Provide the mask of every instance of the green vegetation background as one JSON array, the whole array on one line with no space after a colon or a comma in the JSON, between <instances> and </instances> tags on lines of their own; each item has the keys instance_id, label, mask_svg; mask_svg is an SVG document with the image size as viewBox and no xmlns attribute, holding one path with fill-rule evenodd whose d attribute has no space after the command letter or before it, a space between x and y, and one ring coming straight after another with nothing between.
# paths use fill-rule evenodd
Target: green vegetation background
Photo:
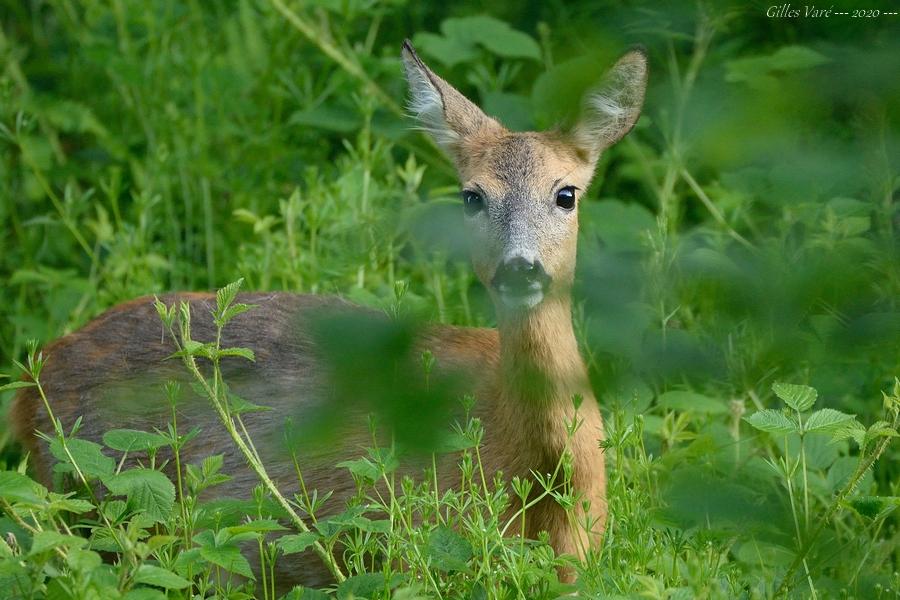
<instances>
[{"instance_id":1,"label":"green vegetation background","mask_svg":"<svg viewBox=\"0 0 900 600\"><path fill-rule=\"evenodd\" d=\"M739 420L745 412L779 405L769 389L774 380L803 382L818 388L821 404L856 415L866 425L880 418L881 394L900 372L900 213L896 199L900 178L900 17L767 18L765 4L562 2L493 3L488 13L476 2L334 1L33 1L2 0L0 12L0 371L13 375L28 338L46 342L75 329L117 302L168 290L211 290L243 276L249 289L342 294L364 304L407 309L432 320L465 325L491 325L491 308L468 268L458 229L460 210L452 167L404 115L405 84L399 59L400 43L408 36L436 71L513 129L543 128L572 122L583 91L632 43L648 47L652 75L644 115L632 135L605 155L583 204L576 322L601 404L629 424L640 413L649 465L636 470L613 510L667 511L665 519L641 525L656 532L659 553L641 553L638 531L616 575L663 597L672 589L700 584L701 573L664 571L656 561L679 544L670 535L696 536L712 520L727 542L721 555L750 592L783 564L784 539L770 538L764 552L743 546L743 535L773 517L753 508L782 496L771 472L743 489L712 456L726 453L742 465L785 451L780 441L753 432ZM817 554L816 581L825 589L865 597L898 584L897 520L891 516L877 526L849 510L832 537L846 560ZM817 500L825 504L840 480L835 465L854 454L854 447L820 444L814 468L822 479ZM896 447L879 462L860 493L900 496ZM0 467L15 468L21 456L0 419Z\"/></svg>"}]
</instances>

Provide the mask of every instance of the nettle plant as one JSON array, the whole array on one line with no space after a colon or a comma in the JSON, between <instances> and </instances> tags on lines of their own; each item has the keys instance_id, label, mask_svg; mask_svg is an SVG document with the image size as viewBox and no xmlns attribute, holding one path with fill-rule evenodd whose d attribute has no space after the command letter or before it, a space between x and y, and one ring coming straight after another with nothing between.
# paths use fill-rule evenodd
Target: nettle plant
<instances>
[{"instance_id":1,"label":"nettle plant","mask_svg":"<svg viewBox=\"0 0 900 600\"><path fill-rule=\"evenodd\" d=\"M883 393L883 419L875 422L867 428L852 415L830 408L823 408L812 411L819 393L813 388L802 384L774 383L771 390L786 404L783 409L763 409L745 418L750 425L775 437L783 437L781 456L765 459L780 478L787 492L794 526L796 552L783 579L777 595L784 593L790 588L796 571L802 566L811 590L815 595L808 557L815 544L840 509L849 507L862 517L870 519L877 534L887 517L900 503L900 497L855 495L862 481L887 448L892 438L900 436L900 379L895 379L892 394ZM808 458L810 436L825 435L831 444L839 444L851 439L858 447L855 465L844 473L842 485L838 486L823 512L812 513L811 504L812 491ZM862 567L861 562L854 578Z\"/></svg>"},{"instance_id":2,"label":"nettle plant","mask_svg":"<svg viewBox=\"0 0 900 600\"><path fill-rule=\"evenodd\" d=\"M469 414L475 399L463 396L464 417L452 428L449 451L458 452L459 486L440 491L433 466L416 479L399 473L400 460L394 447L379 446L373 419L371 447L360 457L334 466L350 470L358 490L339 514L321 515L331 491L308 488L298 467L301 492L288 497L274 484L245 426L241 415L266 409L234 395L223 378L220 362L225 356L256 360L251 349L221 346L222 331L233 318L254 306L235 302L241 280L218 291L212 312L217 334L211 342L192 338L190 305L155 302L159 318L178 349L169 359L181 361L191 376L191 388L208 402L259 481L250 500L221 498L226 487L219 487L211 501L209 491L232 480L223 470L223 455L211 455L197 464L183 464L182 449L197 438L199 430L181 431L178 423L179 384L166 384L164 391L172 411L167 429L150 432L118 428L104 434L102 444L79 438L80 421L65 432L40 381L46 359L33 344L26 363L19 365L31 380L0 386L0 391L35 386L55 427L46 437L57 463L57 476L71 479L67 494L56 494L25 475L25 461L18 472L0 472L0 508L16 525L11 536L0 540L0 583L11 585L16 597L156 599L170 597L278 598L281 591L275 566L280 557L312 550L326 564L336 583L331 591L339 598L502 597L555 598L577 588L559 581L558 568L580 568L572 558L556 556L548 540L506 536L525 519L525 512L546 497L562 505L575 520L581 499L572 486L572 453L566 451L552 473L536 474L534 481L516 477L507 484L500 473L486 472L481 457L483 425ZM332 598L324 591L297 587L281 598ZM581 399L574 397L575 413L566 428L571 438L581 425L578 410ZM425 352L421 364L427 375L435 359ZM509 513L511 505L525 507Z\"/></svg>"}]
</instances>

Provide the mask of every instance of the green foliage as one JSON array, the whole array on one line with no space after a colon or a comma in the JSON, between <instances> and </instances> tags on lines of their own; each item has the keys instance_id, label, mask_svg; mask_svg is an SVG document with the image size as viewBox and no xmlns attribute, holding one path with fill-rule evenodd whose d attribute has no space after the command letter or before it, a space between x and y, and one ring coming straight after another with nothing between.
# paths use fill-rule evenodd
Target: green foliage
<instances>
[{"instance_id":1,"label":"green foliage","mask_svg":"<svg viewBox=\"0 0 900 600\"><path fill-rule=\"evenodd\" d=\"M401 320L413 317L460 325L491 325L493 314L466 261L453 169L404 116L399 46L408 34L437 72L513 129L569 125L577 117L580 99L628 44L644 43L652 60L648 106L634 133L603 155L594 184L581 203L575 323L594 389L606 416L610 522L600 551L579 566L576 593L586 597L715 598L793 596L879 598L900 590L897 499L900 495L894 379L900 370L900 248L898 240L900 49L891 19L765 19L757 7L588 2L491 5L490 17L475 3L233 1L128 3L0 0L0 329L0 370L39 376L46 356L28 350L31 337L45 343L82 325L115 303L168 290L216 289L215 325L253 318L252 307L234 301L239 288L340 294ZM512 501L546 493L547 479L478 482L479 423L464 420L445 442L460 455L461 489L438 498L427 482L404 481L391 449L373 447L345 464L359 487L359 502L305 532L288 515L319 514L328 489L277 503L266 489L253 501L230 500L222 455L179 466L183 480L171 482L179 447L199 443L196 431L107 431L101 447L58 423L46 436L68 494L53 493L27 476L29 464L0 418L0 589L14 597L99 598L276 597L266 569L303 552L341 548L346 580L325 590L295 589L287 598L372 597L556 598L574 590L559 583L556 568L574 561L553 555L547 541L505 537L497 515ZM249 349L191 339L189 312L157 303L163 327L181 341L180 361L257 360ZM444 413L408 415L409 393L384 385L377 390L397 428L414 440ZM211 396L235 421L262 409L230 391L224 379ZM335 356L365 358L387 350L359 331L355 348L328 347ZM19 389L37 393L35 380L3 380L0 411ZM383 369L348 369L349 391ZM397 503L380 502L375 485L393 484ZM337 338L359 324L342 321L322 335ZM422 356L422 371L431 375L435 357ZM400 327L394 342L408 341L413 329ZM245 549L259 548L259 564L249 563Z\"/></svg>"}]
</instances>

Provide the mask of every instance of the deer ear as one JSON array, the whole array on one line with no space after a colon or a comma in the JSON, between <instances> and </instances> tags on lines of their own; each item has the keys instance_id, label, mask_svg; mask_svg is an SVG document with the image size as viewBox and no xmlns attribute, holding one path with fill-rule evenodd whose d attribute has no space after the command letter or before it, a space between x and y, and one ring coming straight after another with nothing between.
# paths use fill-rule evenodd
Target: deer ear
<instances>
[{"instance_id":1,"label":"deer ear","mask_svg":"<svg viewBox=\"0 0 900 600\"><path fill-rule=\"evenodd\" d=\"M463 139L474 135L484 128L495 127L500 128L499 123L486 115L473 103L445 81L433 73L417 55L409 40L405 40L402 50L402 57L410 90L409 108L419 122L420 127L430 133L440 147L454 155Z\"/></svg>"},{"instance_id":2,"label":"deer ear","mask_svg":"<svg viewBox=\"0 0 900 600\"><path fill-rule=\"evenodd\" d=\"M643 105L648 75L647 56L643 49L636 48L623 55L606 74L599 85L587 95L582 118L574 132L577 144L586 150L595 161L603 151L620 140L632 129L638 119Z\"/></svg>"}]
</instances>

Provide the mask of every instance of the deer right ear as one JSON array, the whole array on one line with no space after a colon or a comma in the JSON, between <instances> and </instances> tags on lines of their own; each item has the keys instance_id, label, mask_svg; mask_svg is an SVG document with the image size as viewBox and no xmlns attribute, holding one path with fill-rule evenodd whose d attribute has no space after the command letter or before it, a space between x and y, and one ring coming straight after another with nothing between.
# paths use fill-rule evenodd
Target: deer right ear
<instances>
[{"instance_id":1,"label":"deer right ear","mask_svg":"<svg viewBox=\"0 0 900 600\"><path fill-rule=\"evenodd\" d=\"M501 127L496 121L482 112L478 107L445 81L433 73L417 55L409 40L405 40L402 49L402 57L410 90L409 109L417 119L421 128L428 132L443 149L454 156L461 141L474 135L484 128Z\"/></svg>"}]
</instances>

